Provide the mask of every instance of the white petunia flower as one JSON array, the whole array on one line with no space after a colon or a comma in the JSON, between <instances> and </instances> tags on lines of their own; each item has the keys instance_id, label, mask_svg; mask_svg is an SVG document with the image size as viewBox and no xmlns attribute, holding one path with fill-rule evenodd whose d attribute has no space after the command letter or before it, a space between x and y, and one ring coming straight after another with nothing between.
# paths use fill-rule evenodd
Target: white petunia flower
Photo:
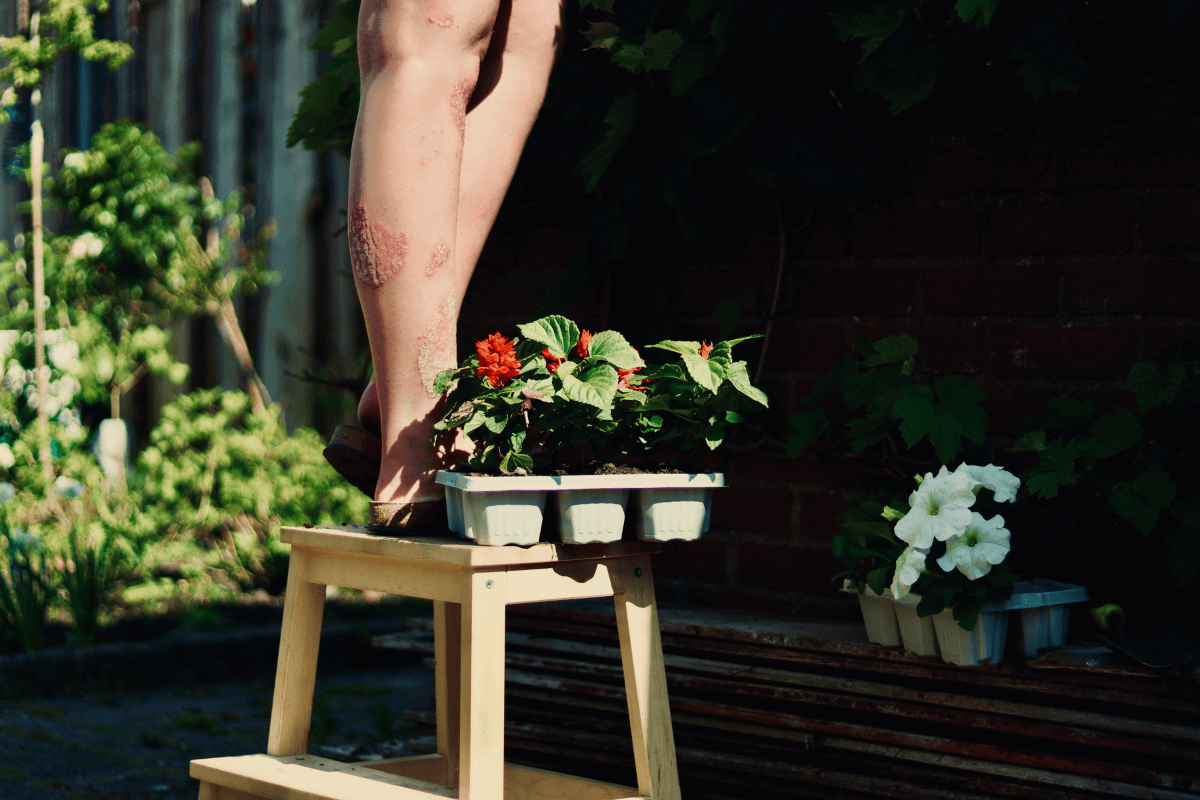
<instances>
[{"instance_id":1,"label":"white petunia flower","mask_svg":"<svg viewBox=\"0 0 1200 800\"><path fill-rule=\"evenodd\" d=\"M64 499L74 499L80 496L83 492L83 485L77 480L65 476L61 476L54 482L54 487L57 494Z\"/></svg>"},{"instance_id":2,"label":"white petunia flower","mask_svg":"<svg viewBox=\"0 0 1200 800\"><path fill-rule=\"evenodd\" d=\"M984 466L969 465L964 462L956 469L954 474L961 474L966 476L973 490L977 485L994 491L996 502L1015 502L1016 493L1021 483L1020 479L1002 468L991 464Z\"/></svg>"},{"instance_id":3,"label":"white petunia flower","mask_svg":"<svg viewBox=\"0 0 1200 800\"><path fill-rule=\"evenodd\" d=\"M949 572L955 567L970 580L976 580L990 572L992 566L1003 562L1010 550L1010 532L1004 528L1004 518L998 515L987 521L978 513L973 511L970 523L962 534L947 541L947 552L936 561L944 571Z\"/></svg>"},{"instance_id":4,"label":"white petunia flower","mask_svg":"<svg viewBox=\"0 0 1200 800\"><path fill-rule=\"evenodd\" d=\"M0 483L0 505L7 502L16 496L16 491L14 485L8 482Z\"/></svg>"},{"instance_id":5,"label":"white petunia flower","mask_svg":"<svg viewBox=\"0 0 1200 800\"><path fill-rule=\"evenodd\" d=\"M937 476L927 473L920 486L911 496L909 501L911 509L896 525L895 532L898 538L910 545L927 550L935 540L944 541L963 532L971 519L970 507L976 500L966 476L955 473L949 473L944 465Z\"/></svg>"},{"instance_id":6,"label":"white petunia flower","mask_svg":"<svg viewBox=\"0 0 1200 800\"><path fill-rule=\"evenodd\" d=\"M0 443L0 468L8 469L14 466L15 462L15 457L10 446L6 443Z\"/></svg>"},{"instance_id":7,"label":"white petunia flower","mask_svg":"<svg viewBox=\"0 0 1200 800\"><path fill-rule=\"evenodd\" d=\"M890 588L894 597L898 599L907 595L920 577L921 571L925 569L925 561L928 550L909 546L901 554L897 559L895 574Z\"/></svg>"}]
</instances>

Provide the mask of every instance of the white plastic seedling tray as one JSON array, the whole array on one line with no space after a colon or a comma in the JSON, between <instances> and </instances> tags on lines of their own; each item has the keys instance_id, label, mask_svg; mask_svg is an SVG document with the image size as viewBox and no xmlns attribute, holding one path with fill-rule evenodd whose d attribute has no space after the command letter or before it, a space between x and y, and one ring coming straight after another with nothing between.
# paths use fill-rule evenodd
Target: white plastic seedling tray
<instances>
[{"instance_id":1,"label":"white plastic seedling tray","mask_svg":"<svg viewBox=\"0 0 1200 800\"><path fill-rule=\"evenodd\" d=\"M708 527L711 511L711 489L724 485L722 473L549 476L474 476L439 470L436 481L446 487L450 528L461 536L481 544L532 544L538 542L548 492L556 493L559 527L563 543L613 542L620 539L630 498L634 499L638 538L649 541L698 538Z\"/></svg>"},{"instance_id":2,"label":"white plastic seedling tray","mask_svg":"<svg viewBox=\"0 0 1200 800\"><path fill-rule=\"evenodd\" d=\"M883 595L876 595L869 587L865 587L865 592L859 593L854 590L851 581L845 579L842 590L856 595L862 612L868 640L872 643L884 646L896 646L901 644L901 640L894 599L890 589L885 588Z\"/></svg>"},{"instance_id":3,"label":"white plastic seedling tray","mask_svg":"<svg viewBox=\"0 0 1200 800\"><path fill-rule=\"evenodd\" d=\"M1014 612L1013 638L1010 647L1016 657L1035 658L1039 650L1054 647L1063 647L1066 643L1070 604L1089 600L1087 587L1043 579L1014 582L1014 593L1005 605Z\"/></svg>"}]
</instances>

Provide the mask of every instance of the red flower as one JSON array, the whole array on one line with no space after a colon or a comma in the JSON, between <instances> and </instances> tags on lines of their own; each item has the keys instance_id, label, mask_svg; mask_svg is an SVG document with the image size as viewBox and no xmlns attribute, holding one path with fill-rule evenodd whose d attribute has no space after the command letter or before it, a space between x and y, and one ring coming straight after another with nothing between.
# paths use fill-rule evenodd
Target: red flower
<instances>
[{"instance_id":1,"label":"red flower","mask_svg":"<svg viewBox=\"0 0 1200 800\"><path fill-rule=\"evenodd\" d=\"M633 389L637 391L644 391L643 386L630 386L629 382L636 372L641 371L642 367L637 367L632 369L617 369L619 381L618 389ZM640 358L640 356L635 349L631 347L634 353Z\"/></svg>"},{"instance_id":2,"label":"red flower","mask_svg":"<svg viewBox=\"0 0 1200 800\"><path fill-rule=\"evenodd\" d=\"M587 358L589 355L589 348L592 335L589 331L583 330L580 335L575 351L580 358Z\"/></svg>"},{"instance_id":3,"label":"red flower","mask_svg":"<svg viewBox=\"0 0 1200 800\"><path fill-rule=\"evenodd\" d=\"M554 357L547 347L541 352L546 361L546 367L550 373L555 373L563 361L565 359Z\"/></svg>"},{"instance_id":4,"label":"red flower","mask_svg":"<svg viewBox=\"0 0 1200 800\"><path fill-rule=\"evenodd\" d=\"M701 342L700 353L701 357L707 360L709 358L709 354L713 348L713 346L711 343Z\"/></svg>"},{"instance_id":5,"label":"red flower","mask_svg":"<svg viewBox=\"0 0 1200 800\"><path fill-rule=\"evenodd\" d=\"M513 343L497 332L476 343L476 348L479 359L478 376L487 378L491 385L498 388L510 379L517 376L520 371L520 364L515 355Z\"/></svg>"}]
</instances>

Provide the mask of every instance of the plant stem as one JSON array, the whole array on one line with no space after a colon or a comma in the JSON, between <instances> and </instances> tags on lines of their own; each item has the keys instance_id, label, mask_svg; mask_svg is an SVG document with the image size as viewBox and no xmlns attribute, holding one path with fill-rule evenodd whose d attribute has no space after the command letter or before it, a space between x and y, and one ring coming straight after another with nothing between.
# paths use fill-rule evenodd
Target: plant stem
<instances>
[{"instance_id":1,"label":"plant stem","mask_svg":"<svg viewBox=\"0 0 1200 800\"><path fill-rule=\"evenodd\" d=\"M47 412L48 386L45 347L45 290L43 252L43 216L41 170L44 147L44 137L41 119L41 91L39 85L31 91L32 120L30 150L33 281L35 333L35 375L37 399L37 435L39 443L39 456L46 479L52 478L51 450ZM35 12L30 16L31 47L36 52L40 45L39 29L40 12Z\"/></svg>"},{"instance_id":2,"label":"plant stem","mask_svg":"<svg viewBox=\"0 0 1200 800\"><path fill-rule=\"evenodd\" d=\"M785 264L787 242L788 236L792 233L798 233L807 227L811 222L814 207L810 206L808 214L804 223L794 230L790 232L785 229L777 194L772 193L776 212L779 243L779 252L776 278L772 302L765 326L759 360L754 375L753 382L758 383L764 368L773 323L777 310Z\"/></svg>"},{"instance_id":3,"label":"plant stem","mask_svg":"<svg viewBox=\"0 0 1200 800\"><path fill-rule=\"evenodd\" d=\"M262 412L271 402L270 395L256 370L246 341L243 334L231 299L227 295L221 301L215 318L219 332L234 353L241 369L246 377L247 391L250 397L252 409L256 412Z\"/></svg>"}]
</instances>

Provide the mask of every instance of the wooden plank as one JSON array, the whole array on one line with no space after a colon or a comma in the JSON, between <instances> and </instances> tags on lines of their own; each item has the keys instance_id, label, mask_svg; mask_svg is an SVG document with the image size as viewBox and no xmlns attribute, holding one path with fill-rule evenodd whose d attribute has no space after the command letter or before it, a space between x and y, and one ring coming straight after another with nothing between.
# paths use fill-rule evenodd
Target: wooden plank
<instances>
[{"instance_id":1,"label":"wooden plank","mask_svg":"<svg viewBox=\"0 0 1200 800\"><path fill-rule=\"evenodd\" d=\"M552 566L513 568L509 570L509 603L514 604L603 597L611 597L614 593L612 572L616 562L590 561L564 562Z\"/></svg>"},{"instance_id":2,"label":"wooden plank","mask_svg":"<svg viewBox=\"0 0 1200 800\"><path fill-rule=\"evenodd\" d=\"M373 761L358 762L357 766L430 783L452 788L452 784L447 781L447 758L439 753Z\"/></svg>"},{"instance_id":3,"label":"wooden plank","mask_svg":"<svg viewBox=\"0 0 1200 800\"><path fill-rule=\"evenodd\" d=\"M321 628L325 598L325 585L308 581L308 565L309 553L302 548L293 548L290 559L268 741L268 752L273 756L287 756L307 753Z\"/></svg>"},{"instance_id":4,"label":"wooden plank","mask_svg":"<svg viewBox=\"0 0 1200 800\"><path fill-rule=\"evenodd\" d=\"M459 800L501 800L504 782L504 755L505 611L508 577L506 571L474 572L463 582L460 697Z\"/></svg>"},{"instance_id":5,"label":"wooden plank","mask_svg":"<svg viewBox=\"0 0 1200 800\"><path fill-rule=\"evenodd\" d=\"M214 791L211 800L267 800L260 795L253 794L222 786L215 786L212 784L203 783L202 786L212 786ZM203 794L201 794L200 800L206 800Z\"/></svg>"},{"instance_id":6,"label":"wooden plank","mask_svg":"<svg viewBox=\"0 0 1200 800\"><path fill-rule=\"evenodd\" d=\"M429 800L430 796L455 797L453 790L416 780L311 756L292 756L278 757L259 754L243 756L192 760L190 773L192 777L270 800Z\"/></svg>"},{"instance_id":7,"label":"wooden plank","mask_svg":"<svg viewBox=\"0 0 1200 800\"><path fill-rule=\"evenodd\" d=\"M680 792L666 678L663 662L653 581L649 556L624 560L617 565L617 593L614 599L639 792L658 800L679 800Z\"/></svg>"},{"instance_id":8,"label":"wooden plank","mask_svg":"<svg viewBox=\"0 0 1200 800\"><path fill-rule=\"evenodd\" d=\"M504 800L651 800L639 795L635 789L615 784L575 777L547 770L516 766L506 764Z\"/></svg>"},{"instance_id":9,"label":"wooden plank","mask_svg":"<svg viewBox=\"0 0 1200 800\"><path fill-rule=\"evenodd\" d=\"M448 537L395 537L370 534L364 525L349 525L310 528L286 527L281 528L281 540L291 544L421 561L430 564L479 567L542 564L654 553L660 549L657 544L637 541L622 541L609 544L565 545L558 543L540 543L528 547L482 546Z\"/></svg>"},{"instance_id":10,"label":"wooden plank","mask_svg":"<svg viewBox=\"0 0 1200 800\"><path fill-rule=\"evenodd\" d=\"M462 604L435 601L434 606L435 707L437 715L437 751L445 760L445 773L443 783L450 787L458 787L460 741L459 736L461 674L460 663L461 659L460 644L461 640Z\"/></svg>"},{"instance_id":11,"label":"wooden plank","mask_svg":"<svg viewBox=\"0 0 1200 800\"><path fill-rule=\"evenodd\" d=\"M1067 709L1047 708L1031 704L1014 703L851 680L666 655L664 662L673 669L667 676L674 708L680 701L679 690L717 691L868 711L877 710L867 698L879 698L897 702L887 708L897 717L938 718L937 712L926 707L936 705L974 714L939 717L946 722L968 722L973 727L1072 741L1093 746L1105 746L1122 751L1148 752L1165 757L1200 760L1200 748L1163 742L1145 743L1130 736L1143 736L1195 743L1200 735L1200 729ZM621 674L614 665L604 663L618 654L611 648L509 633L507 639L509 645L537 647L587 657L582 661L509 652L505 661L510 668L572 675L613 681ZM754 680L823 689L827 691L791 695L777 687L755 684ZM1029 726L1018 720L1024 719L1053 723L1053 727ZM428 652L428 644L413 641L412 651ZM700 676L680 674L678 668L707 673ZM1118 735L1107 738L1089 731L1108 731ZM734 681L710 678L717 675L738 678Z\"/></svg>"},{"instance_id":12,"label":"wooden plank","mask_svg":"<svg viewBox=\"0 0 1200 800\"><path fill-rule=\"evenodd\" d=\"M456 602L461 593L459 572L424 568L424 562L402 561L381 556L319 549L313 549L309 560L308 569L312 581L335 586L436 600Z\"/></svg>"}]
</instances>

